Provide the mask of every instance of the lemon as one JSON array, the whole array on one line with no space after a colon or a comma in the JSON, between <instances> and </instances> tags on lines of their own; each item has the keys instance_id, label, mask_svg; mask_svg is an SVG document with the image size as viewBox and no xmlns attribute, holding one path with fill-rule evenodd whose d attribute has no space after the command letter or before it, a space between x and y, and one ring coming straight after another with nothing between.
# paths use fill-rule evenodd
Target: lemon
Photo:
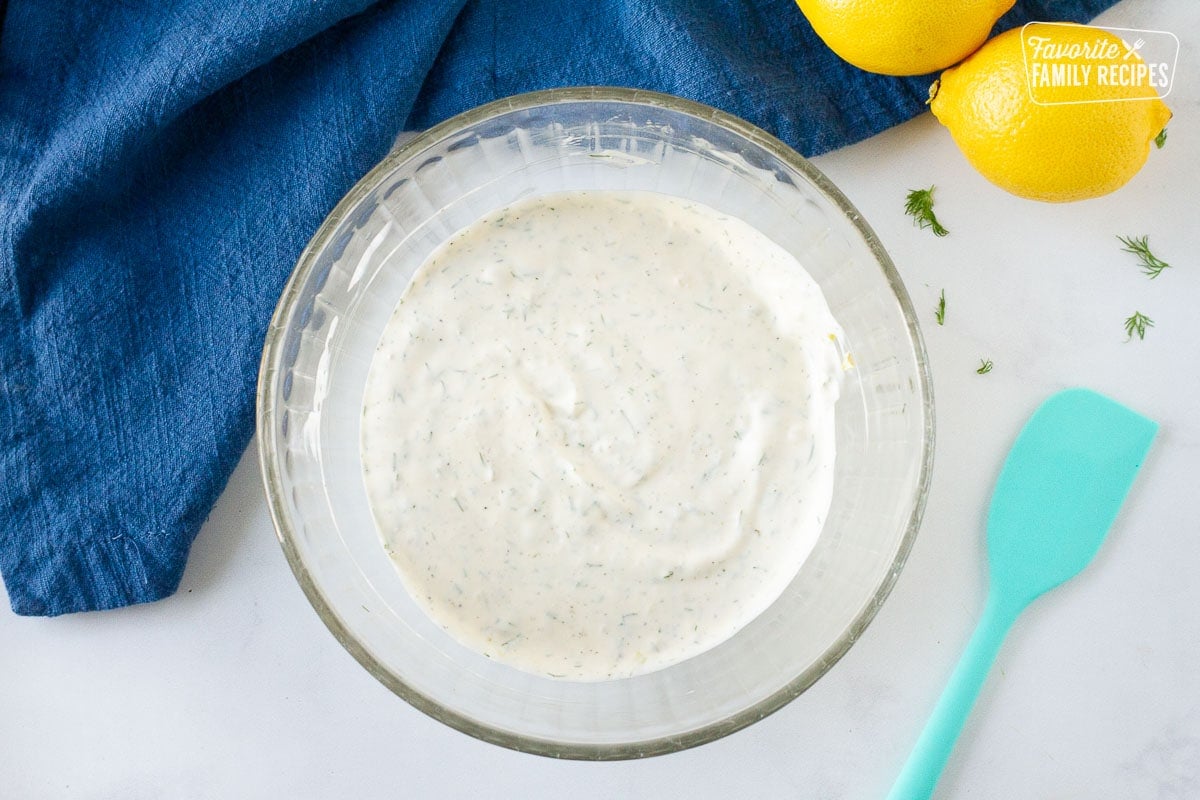
<instances>
[{"instance_id":1,"label":"lemon","mask_svg":"<svg viewBox=\"0 0 1200 800\"><path fill-rule=\"evenodd\" d=\"M922 75L953 65L974 51L984 42L997 19L1015 4L1015 0L872 0L797 0L798 5L820 38L843 59L864 70L891 75Z\"/></svg>"},{"instance_id":2,"label":"lemon","mask_svg":"<svg viewBox=\"0 0 1200 800\"><path fill-rule=\"evenodd\" d=\"M1112 192L1129 181L1146 162L1152 141L1165 127L1172 114L1147 81L1129 85L1108 84L1108 75L1130 77L1142 62L1118 37L1101 29L1077 25L1046 24L1050 43L1078 55L1041 58L1027 43L1023 51L1021 31L1015 29L994 38L959 65L944 72L931 89L931 111L946 126L965 157L986 179L1021 197L1050 202L1065 202L1095 197ZM1089 52L1097 52L1107 47L1114 57L1097 59L1078 54Z\"/></svg>"}]
</instances>

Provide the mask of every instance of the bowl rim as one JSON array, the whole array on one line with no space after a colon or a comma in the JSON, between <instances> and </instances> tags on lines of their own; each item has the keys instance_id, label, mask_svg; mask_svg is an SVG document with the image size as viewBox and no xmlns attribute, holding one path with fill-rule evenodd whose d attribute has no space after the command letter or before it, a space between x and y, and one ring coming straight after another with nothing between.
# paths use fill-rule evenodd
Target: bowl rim
<instances>
[{"instance_id":1,"label":"bowl rim","mask_svg":"<svg viewBox=\"0 0 1200 800\"><path fill-rule=\"evenodd\" d=\"M586 86L542 90L507 97L467 110L398 144L336 204L303 250L283 290L266 332L257 384L256 427L259 438L258 456L271 518L285 558L310 604L339 643L373 676L395 694L431 718L478 739L518 751L556 758L597 761L632 759L680 751L719 739L770 715L803 693L836 664L866 629L893 588L910 553L923 516L931 481L935 435L932 385L927 351L910 298L892 261L876 235L847 197L817 168L783 141L745 120L699 102L648 90L614 87ZM888 573L855 618L818 661L764 699L725 718L679 734L629 742L590 744L549 740L494 727L450 709L405 683L361 644L321 591L300 554L284 500L281 468L274 456L277 444L272 403L284 353L286 324L332 233L381 179L427 146L463 128L501 114L542 106L588 102L613 102L664 108L717 124L763 148L801 174L838 207L866 242L900 307L916 357L918 389L924 421L923 448L912 511Z\"/></svg>"}]
</instances>

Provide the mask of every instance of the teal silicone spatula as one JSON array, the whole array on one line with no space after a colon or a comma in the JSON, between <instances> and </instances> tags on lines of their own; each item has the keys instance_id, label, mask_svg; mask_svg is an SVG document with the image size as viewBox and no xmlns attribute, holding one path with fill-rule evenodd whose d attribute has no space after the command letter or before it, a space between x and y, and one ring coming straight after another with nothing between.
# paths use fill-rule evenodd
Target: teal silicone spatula
<instances>
[{"instance_id":1,"label":"teal silicone spatula","mask_svg":"<svg viewBox=\"0 0 1200 800\"><path fill-rule=\"evenodd\" d=\"M1158 424L1092 391L1074 389L1055 394L1041 405L1023 428L1004 464L992 497L987 526L990 588L982 618L933 713L887 800L923 800L931 795L1009 627L1032 600L1078 574L1093 558L1118 512L1157 431Z\"/></svg>"}]
</instances>

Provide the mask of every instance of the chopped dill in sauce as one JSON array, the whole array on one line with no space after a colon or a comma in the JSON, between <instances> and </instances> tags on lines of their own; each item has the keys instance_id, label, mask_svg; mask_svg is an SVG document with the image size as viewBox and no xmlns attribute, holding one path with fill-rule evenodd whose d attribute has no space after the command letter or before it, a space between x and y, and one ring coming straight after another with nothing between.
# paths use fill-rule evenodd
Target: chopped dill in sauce
<instances>
[{"instance_id":1,"label":"chopped dill in sauce","mask_svg":"<svg viewBox=\"0 0 1200 800\"><path fill-rule=\"evenodd\" d=\"M833 482L834 412L842 371L853 364L839 346L840 331L817 285L792 255L746 223L699 204L651 192L566 192L522 200L476 221L443 244L418 271L387 326L371 365L364 400L361 449L366 492L383 542L411 595L448 634L490 658L530 672L571 680L600 680L652 671L705 651L730 637L777 599L810 553L829 509Z\"/></svg>"}]
</instances>

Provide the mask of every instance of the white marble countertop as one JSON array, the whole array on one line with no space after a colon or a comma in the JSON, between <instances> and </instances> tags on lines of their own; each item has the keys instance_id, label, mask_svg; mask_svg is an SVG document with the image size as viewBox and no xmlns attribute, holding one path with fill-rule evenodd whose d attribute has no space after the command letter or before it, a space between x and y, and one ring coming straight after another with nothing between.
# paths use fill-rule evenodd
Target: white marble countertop
<instances>
[{"instance_id":1,"label":"white marble countertop","mask_svg":"<svg viewBox=\"0 0 1200 800\"><path fill-rule=\"evenodd\" d=\"M918 309L931 358L937 413L936 462L925 522L896 588L861 640L816 686L776 714L723 740L685 752L636 762L578 764L519 754L473 740L418 713L371 678L330 636L297 587L273 536L252 445L197 540L178 595L153 605L52 619L24 619L0 609L0 796L15 798L501 797L540 798L881 798L898 772L980 614L985 591L983 517L1002 458L1023 421L1044 397L1071 384L1099 389L1162 423L1159 438L1099 557L1081 576L1037 601L1015 625L939 787L938 798L1200 798L1200 526L1188 504L1200 488L1200 223L1200 3L1145 1L1124 3L1100 18L1103 24L1174 31L1182 41L1169 141L1129 186L1104 199L1058 206L1019 200L991 186L969 168L942 127L928 114L876 138L815 160L869 220L894 258ZM939 217L952 233L942 240L914 227L901 211L906 190L936 183ZM1114 237L1148 234L1156 252L1175 266L1153 282L1144 277ZM1155 319L1144 341L1126 341L1122 321L1136 309ZM935 326L932 309L942 288L947 296L946 325ZM981 357L995 361L992 374L974 373Z\"/></svg>"}]
</instances>

